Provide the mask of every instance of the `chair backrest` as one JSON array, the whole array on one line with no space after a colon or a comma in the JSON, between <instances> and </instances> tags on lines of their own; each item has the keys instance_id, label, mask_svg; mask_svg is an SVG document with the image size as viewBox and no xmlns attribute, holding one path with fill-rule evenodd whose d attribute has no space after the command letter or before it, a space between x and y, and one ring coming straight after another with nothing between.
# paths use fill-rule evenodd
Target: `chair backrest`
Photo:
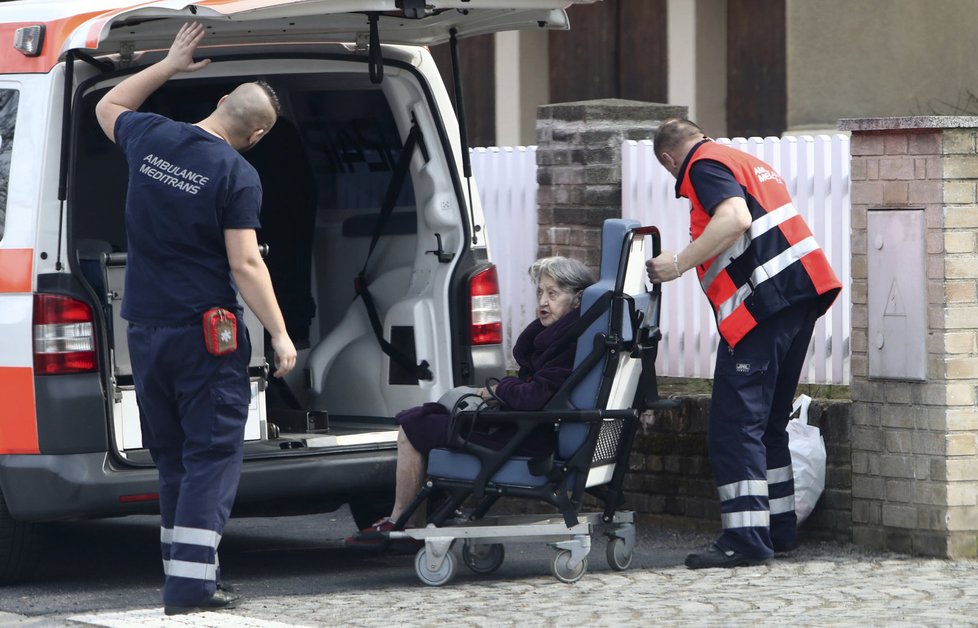
<instances>
[{"instance_id":1,"label":"chair backrest","mask_svg":"<svg viewBox=\"0 0 978 628\"><path fill-rule=\"evenodd\" d=\"M641 238L636 239L628 251L624 247L629 231L641 225L636 220L610 219L605 221L602 228L601 259L598 281L584 290L581 301L582 315L608 292L615 290L619 281L623 282L623 292L632 295L637 309L643 312L648 300L643 276L644 260ZM637 381L632 363L628 373L622 373L622 365L631 362L626 352L613 355L608 350L602 358L576 385L570 395L571 404L578 409L609 409L609 400L616 398L615 408L629 407L634 395L634 385ZM613 304L606 308L578 338L575 359L575 371L580 368L586 359L595 350L595 338L600 334L618 333L626 343L635 336L631 321L625 312L616 314ZM565 459L578 449L587 435L587 426L583 424L563 424L558 435L558 455ZM626 375L631 384L631 398L622 388L619 375ZM616 375L609 381L602 377L602 373L613 367ZM608 360L618 360L617 364L609 365Z\"/></svg>"},{"instance_id":2,"label":"chair backrest","mask_svg":"<svg viewBox=\"0 0 978 628\"><path fill-rule=\"evenodd\" d=\"M603 225L602 232L600 269L598 281L584 290L581 300L581 313L585 312L606 293L615 289L622 261L623 243L629 230L640 225L637 221L621 219L607 219ZM597 364L577 385L570 396L573 406L578 409L594 409L600 407L601 399L600 381L603 364ZM609 306L580 336L577 343L574 366L576 370L594 349L594 339L597 334L609 332L612 324L612 312Z\"/></svg>"}]
</instances>

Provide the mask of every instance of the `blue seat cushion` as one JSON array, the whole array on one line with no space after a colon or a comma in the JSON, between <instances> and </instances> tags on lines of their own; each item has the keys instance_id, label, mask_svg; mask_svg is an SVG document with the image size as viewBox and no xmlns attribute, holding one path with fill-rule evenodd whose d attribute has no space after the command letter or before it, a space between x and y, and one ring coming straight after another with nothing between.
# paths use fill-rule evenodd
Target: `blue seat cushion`
<instances>
[{"instance_id":1,"label":"blue seat cushion","mask_svg":"<svg viewBox=\"0 0 978 628\"><path fill-rule=\"evenodd\" d=\"M429 476L445 479L474 481L481 469L481 463L476 456L444 449L433 449L429 454L427 471ZM548 479L544 476L535 476L531 474L528 467L530 459L525 457L515 457L509 459L491 479L492 483L514 486L538 487L546 484Z\"/></svg>"}]
</instances>

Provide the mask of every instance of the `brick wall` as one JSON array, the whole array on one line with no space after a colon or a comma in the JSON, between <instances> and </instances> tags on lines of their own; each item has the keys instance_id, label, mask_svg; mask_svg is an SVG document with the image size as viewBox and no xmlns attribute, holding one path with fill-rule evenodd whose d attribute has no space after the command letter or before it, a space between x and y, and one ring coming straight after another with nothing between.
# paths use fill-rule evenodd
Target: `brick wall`
<instances>
[{"instance_id":1,"label":"brick wall","mask_svg":"<svg viewBox=\"0 0 978 628\"><path fill-rule=\"evenodd\" d=\"M852 498L853 540L862 545L908 553L952 557L975 557L978 525L978 413L975 408L978 379L978 251L975 234L978 223L975 182L978 175L975 129L978 118L912 118L843 121L841 127L852 130L852 385ZM925 381L896 381L870 377L868 357L868 287L875 279L868 274L867 212L923 208L925 225L927 325Z\"/></svg>"},{"instance_id":2,"label":"brick wall","mask_svg":"<svg viewBox=\"0 0 978 628\"><path fill-rule=\"evenodd\" d=\"M673 117L685 117L687 108L683 107L615 99L589 101L539 106L537 123L538 237L538 256L563 255L581 260L596 270L600 260L600 229L605 218L621 218L621 145L625 140L650 140L661 121Z\"/></svg>"},{"instance_id":3,"label":"brick wall","mask_svg":"<svg viewBox=\"0 0 978 628\"><path fill-rule=\"evenodd\" d=\"M706 394L681 395L682 405L677 409L644 416L632 450L629 469L624 481L625 501L621 508L634 511L645 520L682 528L721 532L718 494L707 454L707 429L711 397ZM845 401L814 399L809 409L809 424L820 429L826 448L826 480L825 489L813 512L798 531L801 540L811 539L847 542L852 540L851 491L851 432L850 403ZM557 512L547 504L506 498L497 508L498 513ZM600 510L598 501L588 496L583 511Z\"/></svg>"},{"instance_id":4,"label":"brick wall","mask_svg":"<svg viewBox=\"0 0 978 628\"><path fill-rule=\"evenodd\" d=\"M633 448L630 469L625 481L627 493L626 507L641 513L667 520L674 525L720 531L720 511L714 477L708 461L706 436L710 406L710 395L684 396L682 408L658 413L653 417L643 417L643 424ZM815 399L809 409L809 424L820 428L826 447L826 487L814 511L801 528L801 537L842 541L851 540L851 471L849 402Z\"/></svg>"}]
</instances>

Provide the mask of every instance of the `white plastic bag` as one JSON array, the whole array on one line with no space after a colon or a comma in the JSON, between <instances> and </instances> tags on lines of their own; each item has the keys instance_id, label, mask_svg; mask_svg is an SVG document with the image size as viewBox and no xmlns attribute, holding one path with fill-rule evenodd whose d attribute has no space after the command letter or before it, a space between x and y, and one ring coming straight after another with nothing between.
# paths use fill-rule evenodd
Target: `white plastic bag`
<instances>
[{"instance_id":1,"label":"white plastic bag","mask_svg":"<svg viewBox=\"0 0 978 628\"><path fill-rule=\"evenodd\" d=\"M799 526L810 515L824 489L826 462L826 450L820 431L817 427L808 425L808 409L812 399L803 393L793 402L792 417L798 412L798 418L789 419L787 427L792 464L794 483L796 517Z\"/></svg>"}]
</instances>

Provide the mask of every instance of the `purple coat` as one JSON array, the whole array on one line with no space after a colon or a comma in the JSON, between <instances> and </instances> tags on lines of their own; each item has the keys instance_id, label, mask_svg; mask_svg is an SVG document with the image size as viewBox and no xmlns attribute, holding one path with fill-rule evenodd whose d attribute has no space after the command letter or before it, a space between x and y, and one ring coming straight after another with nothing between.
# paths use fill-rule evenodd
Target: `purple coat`
<instances>
[{"instance_id":1,"label":"purple coat","mask_svg":"<svg viewBox=\"0 0 978 628\"><path fill-rule=\"evenodd\" d=\"M552 326L544 327L538 319L530 323L520 335L513 347L513 355L520 367L517 377L510 376L503 378L495 389L496 395L507 404L509 409L530 411L542 409L566 380L572 372L577 343L572 342L565 344L563 349L557 353L551 350L557 341L564 337L566 331L580 319L579 311L574 309L557 320Z\"/></svg>"},{"instance_id":2,"label":"purple coat","mask_svg":"<svg viewBox=\"0 0 978 628\"><path fill-rule=\"evenodd\" d=\"M569 342L558 352L555 344L580 317L576 309L559 318L552 326L545 327L536 319L521 334L514 345L513 354L520 367L518 376L502 378L495 391L511 410L531 411L543 408L569 376L572 371L576 348L576 342ZM451 411L438 403L426 403L401 412L395 418L414 448L425 456L433 449L447 446ZM528 436L518 454L528 456L548 455L554 448L554 432L551 425L543 424ZM487 434L477 433L471 435L471 441L498 449L511 439L516 430L512 425L504 425Z\"/></svg>"}]
</instances>

